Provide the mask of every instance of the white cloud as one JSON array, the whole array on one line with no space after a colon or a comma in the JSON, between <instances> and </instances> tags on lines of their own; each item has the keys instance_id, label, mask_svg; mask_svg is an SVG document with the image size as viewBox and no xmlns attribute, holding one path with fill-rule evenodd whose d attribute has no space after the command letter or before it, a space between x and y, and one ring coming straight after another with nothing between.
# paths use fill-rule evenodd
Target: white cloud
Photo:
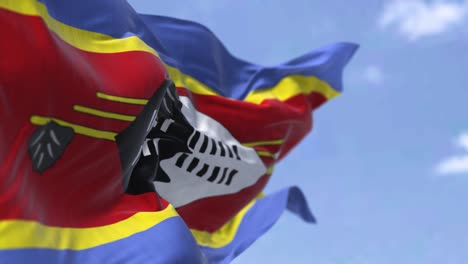
<instances>
[{"instance_id":1,"label":"white cloud","mask_svg":"<svg viewBox=\"0 0 468 264\"><path fill-rule=\"evenodd\" d=\"M363 77L366 82L373 85L380 85L383 83L384 79L384 74L381 68L375 65L370 65L365 68L363 73Z\"/></svg>"},{"instance_id":2,"label":"white cloud","mask_svg":"<svg viewBox=\"0 0 468 264\"><path fill-rule=\"evenodd\" d=\"M442 0L428 2L424 0L390 0L385 7L379 19L378 23L381 28L386 28L390 26L396 26L398 31L412 41L416 40L422 37L439 34L449 30L455 26L461 24L464 20L468 12L468 0L461 2Z\"/></svg>"},{"instance_id":3,"label":"white cloud","mask_svg":"<svg viewBox=\"0 0 468 264\"><path fill-rule=\"evenodd\" d=\"M436 168L437 173L442 174L451 174L468 173L468 133L462 133L457 139L455 143L460 148L464 149L464 153L460 155L451 156L440 162Z\"/></svg>"}]
</instances>

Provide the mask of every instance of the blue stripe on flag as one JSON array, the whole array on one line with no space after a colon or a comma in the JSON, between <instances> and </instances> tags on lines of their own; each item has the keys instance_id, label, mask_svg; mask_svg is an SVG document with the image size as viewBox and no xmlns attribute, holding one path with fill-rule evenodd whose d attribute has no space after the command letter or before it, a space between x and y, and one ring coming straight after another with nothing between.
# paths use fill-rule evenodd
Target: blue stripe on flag
<instances>
[{"instance_id":1,"label":"blue stripe on flag","mask_svg":"<svg viewBox=\"0 0 468 264\"><path fill-rule=\"evenodd\" d=\"M306 200L303 194L298 187L290 187L282 190L257 200L255 204L246 214L240 225L236 235L231 243L224 247L220 248L200 247L202 251L211 263L216 264L221 264L230 263L234 258L240 254L262 235L270 229L279 218L285 209L295 214L305 221L311 223L315 223L316 221L309 208Z\"/></svg>"},{"instance_id":2,"label":"blue stripe on flag","mask_svg":"<svg viewBox=\"0 0 468 264\"><path fill-rule=\"evenodd\" d=\"M50 264L75 263L97 264L110 263L142 264L149 263L207 263L197 246L196 242L183 221L178 217L172 217L147 230L136 234L124 239L89 249L79 250L31 249L0 250L0 263L7 263L11 264L22 263L46 263Z\"/></svg>"}]
</instances>

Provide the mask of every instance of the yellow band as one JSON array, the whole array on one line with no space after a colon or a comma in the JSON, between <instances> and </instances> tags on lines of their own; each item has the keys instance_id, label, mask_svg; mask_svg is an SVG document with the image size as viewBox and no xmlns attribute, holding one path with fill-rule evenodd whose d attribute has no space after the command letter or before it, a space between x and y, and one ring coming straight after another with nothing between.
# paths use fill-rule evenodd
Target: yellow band
<instances>
[{"instance_id":1,"label":"yellow band","mask_svg":"<svg viewBox=\"0 0 468 264\"><path fill-rule=\"evenodd\" d=\"M47 117L34 115L30 117L30 122L35 125L45 125L50 121L54 121L63 126L71 127L75 133L87 136L94 138L115 141L115 137L117 133L109 131L105 131L87 127L68 122L63 120L51 117Z\"/></svg>"},{"instance_id":2,"label":"yellow band","mask_svg":"<svg viewBox=\"0 0 468 264\"><path fill-rule=\"evenodd\" d=\"M79 105L75 105L74 104L73 109L78 112L84 113L95 116L106 118L118 120L131 122L135 120L135 116L127 115L104 111Z\"/></svg>"},{"instance_id":3,"label":"yellow band","mask_svg":"<svg viewBox=\"0 0 468 264\"><path fill-rule=\"evenodd\" d=\"M31 248L40 248L81 250L90 248L105 244L125 238L137 233L147 230L167 219L178 216L173 206L169 206L162 211L156 212L140 212L126 219L116 223L104 226L87 228L69 228L48 226L34 221L16 220L8 220L0 221L0 250L8 249Z\"/></svg>"},{"instance_id":4,"label":"yellow band","mask_svg":"<svg viewBox=\"0 0 468 264\"><path fill-rule=\"evenodd\" d=\"M124 97L106 94L105 93L97 92L96 96L99 98L106 100L117 102L125 103L129 104L142 105L146 105L148 101L149 100L144 99L134 98Z\"/></svg>"},{"instance_id":5,"label":"yellow band","mask_svg":"<svg viewBox=\"0 0 468 264\"><path fill-rule=\"evenodd\" d=\"M143 41L136 36L132 36L124 38L116 38L100 33L93 32L80 29L67 25L51 17L48 12L47 7L43 4L35 0L2 0L0 3L0 7L23 15L40 16L49 29L58 35L63 40L69 44L79 49L86 51L100 53L113 53L131 51L143 51L158 56L157 52Z\"/></svg>"},{"instance_id":6,"label":"yellow band","mask_svg":"<svg viewBox=\"0 0 468 264\"><path fill-rule=\"evenodd\" d=\"M257 200L265 196L261 193L248 204L236 215L228 222L215 232L211 233L205 231L201 231L193 229L191 231L196 240L199 245L214 248L218 248L223 247L229 244L234 238L243 219L245 215L254 205Z\"/></svg>"},{"instance_id":7,"label":"yellow band","mask_svg":"<svg viewBox=\"0 0 468 264\"><path fill-rule=\"evenodd\" d=\"M50 16L45 5L35 0L4 0L0 2L0 7L20 14L40 16L44 21L49 29L54 32L63 40L76 48L87 51L101 53L113 53L129 51L143 51L158 56L157 52L142 40L136 36L132 36L124 38L115 38L104 34L83 30L64 24ZM273 87L253 91L248 94L244 101L256 104L261 104L264 100L273 99L284 101L292 97L302 94L307 95L313 92L320 93L328 100L340 94L327 83L313 76L290 75L284 78L277 84ZM165 65L170 76L178 87L184 87L197 94L210 95L220 95L211 88L194 78L169 65ZM143 104L144 101L140 101L136 104Z\"/></svg>"}]
</instances>

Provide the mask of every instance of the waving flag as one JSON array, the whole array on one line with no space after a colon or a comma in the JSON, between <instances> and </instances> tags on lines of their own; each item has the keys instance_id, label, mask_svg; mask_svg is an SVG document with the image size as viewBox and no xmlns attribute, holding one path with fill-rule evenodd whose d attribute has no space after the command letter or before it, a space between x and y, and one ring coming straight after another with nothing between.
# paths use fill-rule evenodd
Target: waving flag
<instances>
[{"instance_id":1,"label":"waving flag","mask_svg":"<svg viewBox=\"0 0 468 264\"><path fill-rule=\"evenodd\" d=\"M123 193L123 169L120 155L132 155L132 150L119 149L114 137L125 130L131 132L129 124L140 126L153 121L146 112L156 109L167 86L164 67L156 56L156 52L137 37L115 38L67 24L62 20L63 8L60 1L1 1L0 2L0 27L3 36L0 42L0 161L0 263L204 263L204 258L187 227L172 206L151 191L143 191L133 194ZM83 4L107 14L106 6L112 6L110 2L101 6L88 2ZM144 106L135 104L138 100L131 98L144 98L150 101Z\"/></svg>"},{"instance_id":2,"label":"waving flag","mask_svg":"<svg viewBox=\"0 0 468 264\"><path fill-rule=\"evenodd\" d=\"M223 263L231 260L273 225L285 208L309 222L315 221L300 190L295 186L264 197L262 191L277 163L312 129L312 111L341 92L341 71L356 49L354 44L338 43L317 50L278 66L265 68L232 57L211 32L199 24L170 18L137 14L125 1L0 0L0 26L4 40L0 41L0 252L0 260L10 263L40 262L49 263Z\"/></svg>"},{"instance_id":3,"label":"waving flag","mask_svg":"<svg viewBox=\"0 0 468 264\"><path fill-rule=\"evenodd\" d=\"M273 166L287 154L312 128L312 112L326 101L338 95L342 89L342 70L358 47L353 43L337 43L314 51L280 65L272 67L261 67L233 57L210 31L200 24L166 17L143 15L142 19L163 46L155 46L171 77L176 84L183 106L182 111L195 129L188 144L191 154L183 153L173 156L172 160L161 162L161 168L169 173L166 181L156 179L155 186L159 193L176 207L178 212L190 228L205 254L212 260L227 262L238 254L274 223L286 207L308 222L315 222L299 189L295 188L284 190L264 198L257 198L273 171Z\"/></svg>"}]
</instances>

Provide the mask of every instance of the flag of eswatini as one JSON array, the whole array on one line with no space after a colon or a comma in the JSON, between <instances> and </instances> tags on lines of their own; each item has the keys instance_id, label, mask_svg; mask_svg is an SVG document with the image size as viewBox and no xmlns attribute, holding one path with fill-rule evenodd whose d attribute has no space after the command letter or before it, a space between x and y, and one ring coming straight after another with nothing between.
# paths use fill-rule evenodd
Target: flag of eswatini
<instances>
[{"instance_id":1,"label":"flag of eswatini","mask_svg":"<svg viewBox=\"0 0 468 264\"><path fill-rule=\"evenodd\" d=\"M228 263L271 227L286 208L308 222L315 222L303 195L296 186L265 196L262 192L276 164L312 129L312 112L325 102L339 94L342 88L342 70L358 47L353 43L337 43L313 51L283 64L272 67L258 66L233 57L210 31L199 24L171 18L138 14L123 0L78 1L36 0L0 0L0 206L0 263Z\"/></svg>"}]
</instances>

